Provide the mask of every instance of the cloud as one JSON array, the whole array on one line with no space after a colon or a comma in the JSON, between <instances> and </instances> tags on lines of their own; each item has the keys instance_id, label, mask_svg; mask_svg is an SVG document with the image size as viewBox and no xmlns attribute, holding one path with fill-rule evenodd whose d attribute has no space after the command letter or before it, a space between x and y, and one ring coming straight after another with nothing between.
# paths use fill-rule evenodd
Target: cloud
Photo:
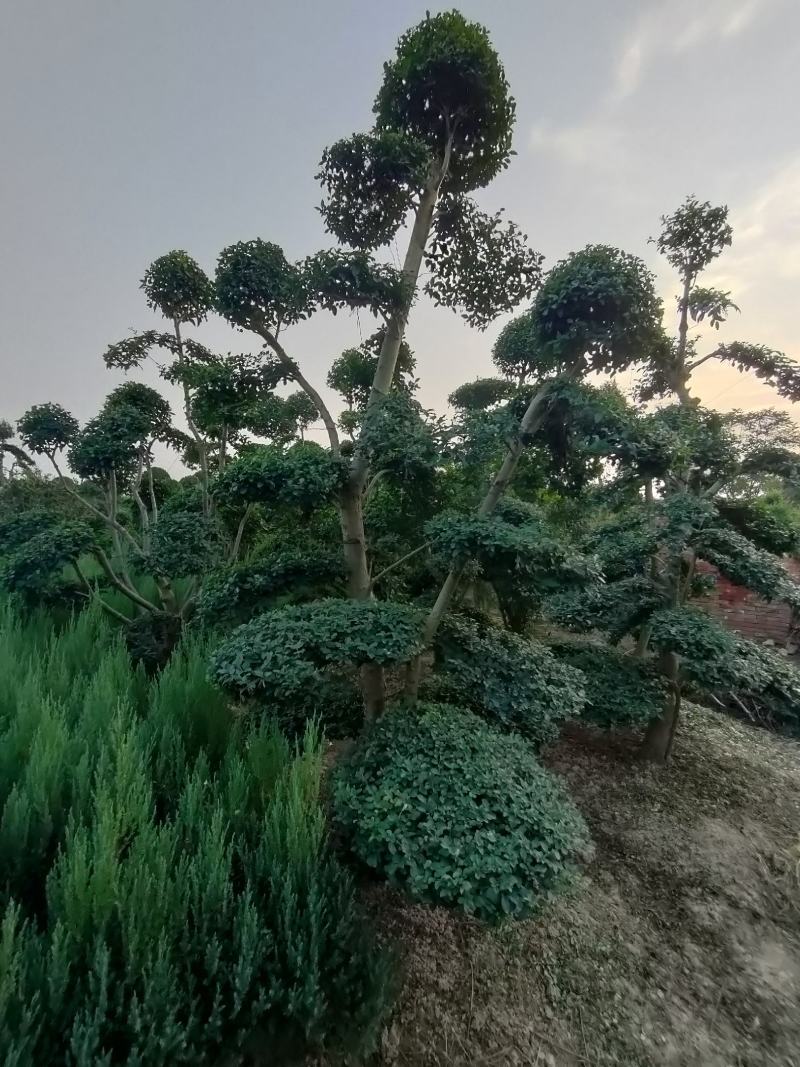
<instances>
[{"instance_id":1,"label":"cloud","mask_svg":"<svg viewBox=\"0 0 800 1067\"><path fill-rule=\"evenodd\" d=\"M709 271L710 284L732 290L735 298L752 289L758 289L767 298L770 291L782 290L785 285L795 288L800 284L800 156L796 156L780 166L767 181L760 186L746 203L730 212L734 232L733 245L721 258L717 267Z\"/></svg>"},{"instance_id":2,"label":"cloud","mask_svg":"<svg viewBox=\"0 0 800 1067\"><path fill-rule=\"evenodd\" d=\"M546 121L536 124L531 131L530 144L533 149L555 157L564 163L575 166L590 164L597 167L608 168L618 166L626 153L621 127L601 117L593 120L571 126L554 127Z\"/></svg>"},{"instance_id":3,"label":"cloud","mask_svg":"<svg viewBox=\"0 0 800 1067\"><path fill-rule=\"evenodd\" d=\"M692 49L720 36L729 39L736 37L752 24L771 0L706 0L699 8L695 0L673 0L669 5L658 2L643 12L623 47L615 68L613 84L609 96L610 103L619 103L633 94L640 84L646 68L660 55L678 54Z\"/></svg>"},{"instance_id":4,"label":"cloud","mask_svg":"<svg viewBox=\"0 0 800 1067\"><path fill-rule=\"evenodd\" d=\"M636 92L646 73L661 56L677 56L719 37L730 39L742 33L774 0L705 0L698 13L697 0L674 0L668 5L659 0L650 0L624 44L614 70L612 83L607 93L601 96L589 118L575 124L555 127L546 120L538 123L531 130L529 143L533 150L550 156L568 165L582 165L590 163L605 170L618 166L628 157L624 125L619 117L620 105Z\"/></svg>"}]
</instances>

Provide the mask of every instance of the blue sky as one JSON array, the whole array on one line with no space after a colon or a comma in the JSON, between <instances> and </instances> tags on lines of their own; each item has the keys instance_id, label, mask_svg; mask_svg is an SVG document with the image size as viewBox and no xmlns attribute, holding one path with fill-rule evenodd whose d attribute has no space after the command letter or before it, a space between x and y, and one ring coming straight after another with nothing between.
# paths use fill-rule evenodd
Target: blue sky
<instances>
[{"instance_id":1,"label":"blue sky","mask_svg":"<svg viewBox=\"0 0 800 1067\"><path fill-rule=\"evenodd\" d=\"M210 271L225 244L257 235L280 243L293 259L330 244L315 208L321 196L314 175L324 146L369 124L382 67L400 33L436 5L402 0L255 2L248 0L38 0L28 3L5 1L0 56L0 323L0 417L15 418L32 403L58 399L84 421L120 379L101 364L104 347L132 330L158 325L146 308L137 283L150 260L174 247L186 248ZM506 209L550 263L586 243L607 242L643 256L656 270L671 315L673 283L647 239L688 193L730 206L735 242L706 280L731 290L742 311L724 335L769 344L800 358L796 310L800 273L800 5L794 0L605 0L496 0L464 3L460 9L488 26L517 101L516 154L510 168L479 196L484 207ZM455 385L490 371L490 347L502 322L483 333L470 330L456 315L420 301L407 337L417 353L423 403L441 409ZM320 315L285 336L295 356L318 385L335 355L373 331L371 320ZM708 364L697 373L697 391L706 402L725 408L775 404L773 393L728 369ZM224 352L256 347L218 321L202 329L203 338Z\"/></svg>"}]
</instances>

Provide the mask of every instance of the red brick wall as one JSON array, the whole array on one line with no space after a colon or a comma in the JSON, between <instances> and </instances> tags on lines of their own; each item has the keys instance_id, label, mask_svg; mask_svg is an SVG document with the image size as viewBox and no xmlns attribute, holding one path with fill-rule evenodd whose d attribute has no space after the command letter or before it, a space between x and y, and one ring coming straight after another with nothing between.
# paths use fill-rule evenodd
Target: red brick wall
<instances>
[{"instance_id":1,"label":"red brick wall","mask_svg":"<svg viewBox=\"0 0 800 1067\"><path fill-rule=\"evenodd\" d=\"M733 630L752 640L761 641L770 639L780 646L785 645L789 636L790 610L787 605L777 602L767 602L756 594L727 580L708 564L698 560L697 571L717 573L716 588L710 593L694 602L722 621ZM796 578L800 577L800 564L794 560L785 560L784 564L791 575Z\"/></svg>"}]
</instances>

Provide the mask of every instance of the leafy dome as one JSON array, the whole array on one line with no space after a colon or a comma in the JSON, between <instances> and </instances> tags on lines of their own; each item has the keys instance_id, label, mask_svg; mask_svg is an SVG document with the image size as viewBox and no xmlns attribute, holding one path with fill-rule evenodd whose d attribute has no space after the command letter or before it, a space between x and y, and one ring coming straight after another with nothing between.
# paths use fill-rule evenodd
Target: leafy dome
<instances>
[{"instance_id":1,"label":"leafy dome","mask_svg":"<svg viewBox=\"0 0 800 1067\"><path fill-rule=\"evenodd\" d=\"M147 268L141 284L147 298L148 306L159 311L168 319L197 324L203 320L213 305L213 287L211 281L193 258L184 250L174 250L158 258Z\"/></svg>"},{"instance_id":2,"label":"leafy dome","mask_svg":"<svg viewBox=\"0 0 800 1067\"><path fill-rule=\"evenodd\" d=\"M378 130L396 129L425 144L435 157L442 158L448 134L453 136L452 155L443 190L460 193L484 186L509 162L515 109L503 68L484 27L467 20L457 10L431 15L400 37L394 59L384 65L384 79L374 106Z\"/></svg>"}]
</instances>

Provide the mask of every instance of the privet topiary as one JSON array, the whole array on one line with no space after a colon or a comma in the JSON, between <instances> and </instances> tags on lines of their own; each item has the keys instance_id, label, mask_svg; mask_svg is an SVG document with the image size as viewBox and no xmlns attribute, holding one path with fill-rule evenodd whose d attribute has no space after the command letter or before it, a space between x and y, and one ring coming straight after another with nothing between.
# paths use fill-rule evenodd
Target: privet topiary
<instances>
[{"instance_id":1,"label":"privet topiary","mask_svg":"<svg viewBox=\"0 0 800 1067\"><path fill-rule=\"evenodd\" d=\"M371 662L387 665L406 661L419 648L419 615L405 605L385 602L328 599L268 612L239 627L218 647L211 660L211 674L217 684L241 696L284 700L323 682L325 667L359 666Z\"/></svg>"},{"instance_id":2,"label":"privet topiary","mask_svg":"<svg viewBox=\"0 0 800 1067\"><path fill-rule=\"evenodd\" d=\"M334 778L334 815L356 857L418 900L456 907L487 921L524 917L569 878L573 860L589 841L586 827L555 777L538 764L529 745L521 737L499 734L467 710L444 705L422 704L412 711L403 707L390 712L369 729Z\"/></svg>"}]
</instances>

